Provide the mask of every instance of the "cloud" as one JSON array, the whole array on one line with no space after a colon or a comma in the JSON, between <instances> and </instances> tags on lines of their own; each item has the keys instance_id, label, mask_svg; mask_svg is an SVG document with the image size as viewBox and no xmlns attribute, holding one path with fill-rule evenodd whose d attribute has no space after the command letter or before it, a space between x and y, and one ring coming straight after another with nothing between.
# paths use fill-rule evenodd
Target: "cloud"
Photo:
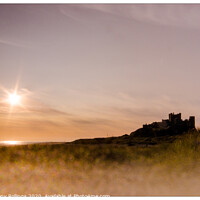
<instances>
[{"instance_id":1,"label":"cloud","mask_svg":"<svg viewBox=\"0 0 200 200\"><path fill-rule=\"evenodd\" d=\"M47 105L41 103L40 106L28 106L26 107L26 111L33 113L45 114L56 115L71 115L71 114L55 109Z\"/></svg>"},{"instance_id":2,"label":"cloud","mask_svg":"<svg viewBox=\"0 0 200 200\"><path fill-rule=\"evenodd\" d=\"M147 119L148 121L155 120L159 120L163 118L167 118L170 112L184 112L186 115L187 113L186 107L190 104L184 100L181 101L177 98L173 98L167 95L150 96L146 95L142 95L130 93L120 92L121 93L111 95L109 98L114 99L107 104L91 107L87 113L91 112L94 116L98 116L97 115L103 119L107 119L111 120L112 124L117 124L119 121L119 124L124 124L124 128L126 123L132 122L132 126L135 127L134 123L137 124L146 122ZM85 123L90 123L86 121Z\"/></svg>"},{"instance_id":3,"label":"cloud","mask_svg":"<svg viewBox=\"0 0 200 200\"><path fill-rule=\"evenodd\" d=\"M44 103L39 99L35 97L36 95L35 93L26 88L19 89L17 93L22 97L21 100L21 104L11 107L7 101L6 98L8 97L4 96L11 91L8 91L4 88L2 86L1 90L4 92L1 94L0 109L0 113L1 115L8 114L16 115L19 114L33 114L56 115L70 115L70 114L52 107L53 106L47 105L49 104ZM41 95L36 94L39 96Z\"/></svg>"},{"instance_id":4,"label":"cloud","mask_svg":"<svg viewBox=\"0 0 200 200\"><path fill-rule=\"evenodd\" d=\"M19 42L12 42L14 41L0 39L0 44L11 46L18 47L27 48L31 48L27 45L23 44Z\"/></svg>"},{"instance_id":5,"label":"cloud","mask_svg":"<svg viewBox=\"0 0 200 200\"><path fill-rule=\"evenodd\" d=\"M84 125L88 126L93 125L110 125L112 124L112 120L101 119L95 118L88 118L84 119L76 117L77 118L71 119L71 122L75 125Z\"/></svg>"},{"instance_id":6,"label":"cloud","mask_svg":"<svg viewBox=\"0 0 200 200\"><path fill-rule=\"evenodd\" d=\"M31 114L29 113L36 114L54 115L65 115L70 116L71 114L55 109L50 106L46 104L40 103L42 102L38 102L32 105L20 106L15 106L12 108L6 103L0 103L0 114L9 114L9 113L13 115L18 114Z\"/></svg>"},{"instance_id":7,"label":"cloud","mask_svg":"<svg viewBox=\"0 0 200 200\"><path fill-rule=\"evenodd\" d=\"M123 4L117 4L113 5L103 4L87 4L83 6L89 9L91 9L104 13L110 14L121 17L126 18L130 20L135 20L147 23L155 24L160 25L174 26L179 27L195 28L199 29L200 14L200 5L187 4L127 4L129 5Z\"/></svg>"}]
</instances>

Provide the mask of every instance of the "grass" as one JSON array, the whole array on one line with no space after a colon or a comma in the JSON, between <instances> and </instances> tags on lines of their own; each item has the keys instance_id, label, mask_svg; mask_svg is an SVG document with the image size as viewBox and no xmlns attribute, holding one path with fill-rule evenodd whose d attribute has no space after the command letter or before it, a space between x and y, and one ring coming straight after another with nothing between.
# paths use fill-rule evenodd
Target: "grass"
<instances>
[{"instance_id":1,"label":"grass","mask_svg":"<svg viewBox=\"0 0 200 200\"><path fill-rule=\"evenodd\" d=\"M150 146L134 146L114 144L94 145L64 144L59 144L43 145L39 144L16 146L4 146L0 147L0 195L16 194L21 195L72 195L76 194L83 195L111 195L115 196L144 195L200 195L198 186L200 183L200 136L199 131L194 131L179 137L172 143L166 142L158 145Z\"/></svg>"}]
</instances>

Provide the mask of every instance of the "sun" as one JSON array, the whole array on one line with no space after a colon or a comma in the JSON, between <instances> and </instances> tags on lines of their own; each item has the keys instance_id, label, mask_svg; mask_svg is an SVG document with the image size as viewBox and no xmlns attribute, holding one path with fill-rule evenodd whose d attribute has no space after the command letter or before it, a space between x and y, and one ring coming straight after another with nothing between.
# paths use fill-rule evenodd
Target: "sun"
<instances>
[{"instance_id":1,"label":"sun","mask_svg":"<svg viewBox=\"0 0 200 200\"><path fill-rule=\"evenodd\" d=\"M21 97L15 92L13 93L8 95L8 102L9 102L11 106L19 105L20 103Z\"/></svg>"}]
</instances>

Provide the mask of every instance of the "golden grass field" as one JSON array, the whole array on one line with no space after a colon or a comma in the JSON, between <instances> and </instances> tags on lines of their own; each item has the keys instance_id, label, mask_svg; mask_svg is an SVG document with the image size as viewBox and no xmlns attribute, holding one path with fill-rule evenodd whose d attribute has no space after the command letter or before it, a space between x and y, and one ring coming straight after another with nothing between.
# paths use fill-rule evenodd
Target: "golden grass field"
<instances>
[{"instance_id":1,"label":"golden grass field","mask_svg":"<svg viewBox=\"0 0 200 200\"><path fill-rule=\"evenodd\" d=\"M196 131L185 135L171 144L166 143L149 147L120 145L87 145L65 144L42 144L11 146L0 146L0 195L45 195L100 195L123 196L152 196L159 195L188 196L200 195L199 184L200 186L200 150L199 143L200 139L199 132Z\"/></svg>"}]
</instances>

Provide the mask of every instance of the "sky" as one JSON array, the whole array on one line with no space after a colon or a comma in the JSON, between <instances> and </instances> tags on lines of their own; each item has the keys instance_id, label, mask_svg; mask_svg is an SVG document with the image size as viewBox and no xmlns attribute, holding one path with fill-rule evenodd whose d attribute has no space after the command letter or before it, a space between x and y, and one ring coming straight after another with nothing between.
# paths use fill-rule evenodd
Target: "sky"
<instances>
[{"instance_id":1,"label":"sky","mask_svg":"<svg viewBox=\"0 0 200 200\"><path fill-rule=\"evenodd\" d=\"M196 118L196 126L200 127L200 94L198 90L200 83L200 28L199 24L200 18L200 4L28 4L0 4L0 140L41 141L69 141L81 138L116 136L127 134L139 128L144 124L168 118L170 112L181 113L183 120L193 114ZM20 105L12 106L6 101L8 94L15 91L21 96Z\"/></svg>"}]
</instances>

